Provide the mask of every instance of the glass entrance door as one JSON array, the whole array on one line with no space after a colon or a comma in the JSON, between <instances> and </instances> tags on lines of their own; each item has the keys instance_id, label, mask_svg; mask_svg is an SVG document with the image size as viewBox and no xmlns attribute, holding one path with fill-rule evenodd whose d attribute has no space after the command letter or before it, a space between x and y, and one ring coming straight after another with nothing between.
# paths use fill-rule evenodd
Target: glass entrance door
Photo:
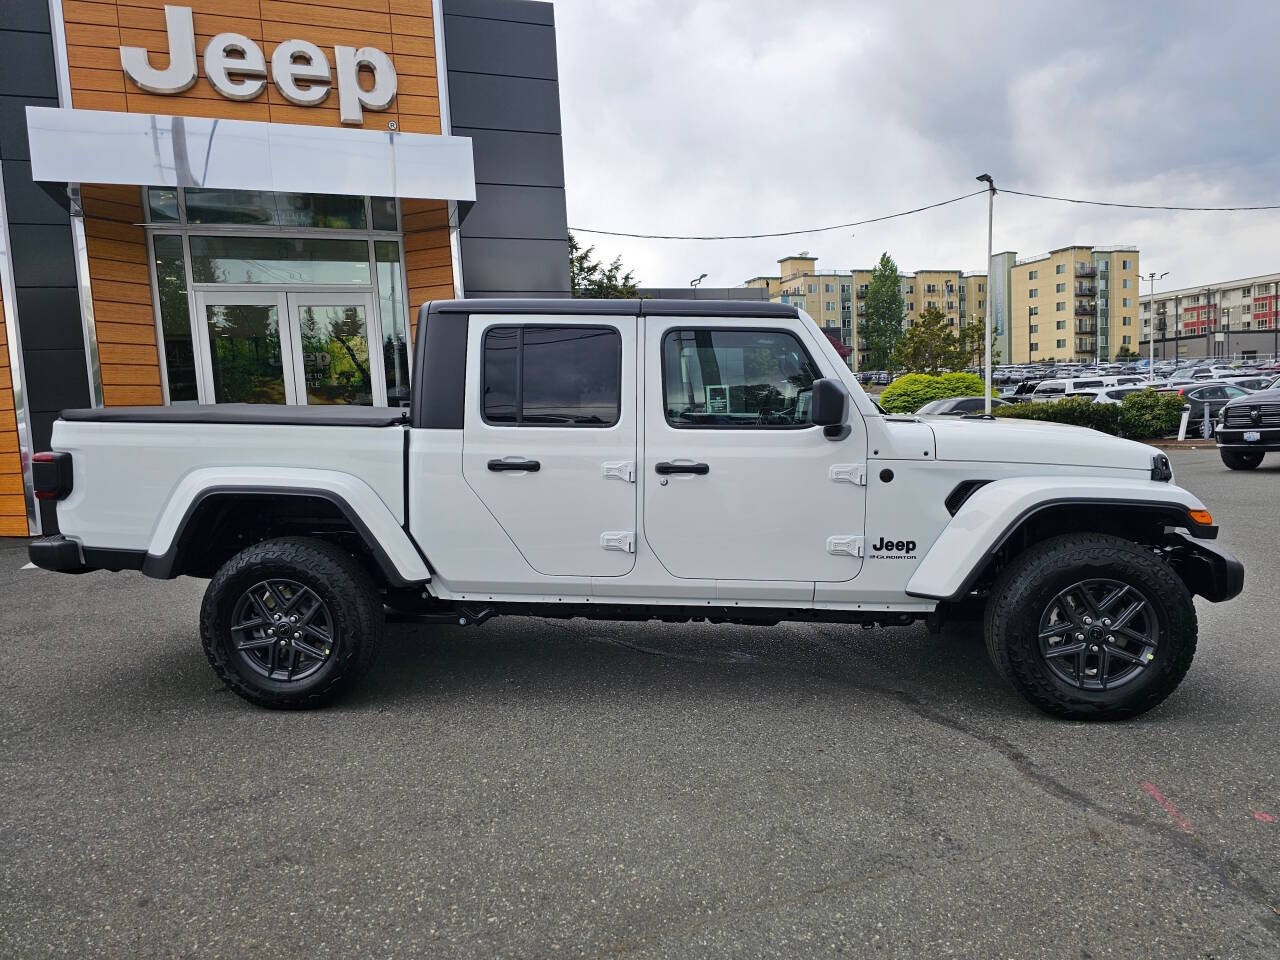
<instances>
[{"instance_id":1,"label":"glass entrance door","mask_svg":"<svg viewBox=\"0 0 1280 960\"><path fill-rule=\"evenodd\" d=\"M323 404L386 405L381 340L374 333L372 295L344 291L339 293L288 293L287 298L291 324L298 346L294 353L295 381L298 385L298 403Z\"/></svg>"},{"instance_id":2,"label":"glass entrance door","mask_svg":"<svg viewBox=\"0 0 1280 960\"><path fill-rule=\"evenodd\" d=\"M243 403L282 404L295 402L294 365L290 361L294 351L289 328L286 299L283 293L261 292L244 293L228 292L196 295L203 353L199 399L206 403Z\"/></svg>"},{"instance_id":3,"label":"glass entrance door","mask_svg":"<svg viewBox=\"0 0 1280 960\"><path fill-rule=\"evenodd\" d=\"M310 292L268 291L236 292L199 292L195 295L201 326L201 402L209 403L320 404L386 405L386 391L380 338L370 291Z\"/></svg>"}]
</instances>

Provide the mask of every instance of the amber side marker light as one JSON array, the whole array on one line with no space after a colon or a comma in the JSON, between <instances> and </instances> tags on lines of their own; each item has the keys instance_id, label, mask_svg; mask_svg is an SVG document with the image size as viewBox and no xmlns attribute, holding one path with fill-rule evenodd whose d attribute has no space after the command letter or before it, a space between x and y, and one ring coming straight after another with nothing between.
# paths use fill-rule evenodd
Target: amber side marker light
<instances>
[{"instance_id":1,"label":"amber side marker light","mask_svg":"<svg viewBox=\"0 0 1280 960\"><path fill-rule=\"evenodd\" d=\"M1187 512L1189 516L1196 524L1210 526L1214 523L1212 515L1208 510L1191 510Z\"/></svg>"}]
</instances>

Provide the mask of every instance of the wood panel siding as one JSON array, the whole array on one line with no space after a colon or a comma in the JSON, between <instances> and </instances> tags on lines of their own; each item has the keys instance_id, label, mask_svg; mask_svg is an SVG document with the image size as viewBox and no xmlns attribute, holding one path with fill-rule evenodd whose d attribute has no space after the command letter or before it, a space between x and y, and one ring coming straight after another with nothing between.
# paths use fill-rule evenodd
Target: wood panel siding
<instances>
[{"instance_id":1,"label":"wood panel siding","mask_svg":"<svg viewBox=\"0 0 1280 960\"><path fill-rule=\"evenodd\" d=\"M405 272L411 309L408 318L411 339L414 331L418 307L425 302L438 299L452 299L454 295L453 267L451 261L447 203L443 201L404 199L401 206L405 238Z\"/></svg>"},{"instance_id":2,"label":"wood panel siding","mask_svg":"<svg viewBox=\"0 0 1280 960\"><path fill-rule=\"evenodd\" d=\"M0 536L25 536L29 534L25 501L23 495L22 472L15 413L15 401L12 372L10 368L4 305L0 300Z\"/></svg>"},{"instance_id":3,"label":"wood panel siding","mask_svg":"<svg viewBox=\"0 0 1280 960\"><path fill-rule=\"evenodd\" d=\"M132 186L85 185L82 190L90 280L93 292L104 405L163 404L158 345L147 254L140 189Z\"/></svg>"}]
</instances>

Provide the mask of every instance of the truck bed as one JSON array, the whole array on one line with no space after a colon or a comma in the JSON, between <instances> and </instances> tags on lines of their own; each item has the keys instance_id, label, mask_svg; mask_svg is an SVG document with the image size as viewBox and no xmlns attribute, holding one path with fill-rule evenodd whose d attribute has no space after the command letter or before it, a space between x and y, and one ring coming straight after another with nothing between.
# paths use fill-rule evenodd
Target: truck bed
<instances>
[{"instance_id":1,"label":"truck bed","mask_svg":"<svg viewBox=\"0 0 1280 960\"><path fill-rule=\"evenodd\" d=\"M63 420L74 422L146 423L266 425L377 427L404 425L409 421L409 410L405 408L330 405L320 406L246 404L187 404L189 405L121 407L63 410L60 415Z\"/></svg>"}]
</instances>

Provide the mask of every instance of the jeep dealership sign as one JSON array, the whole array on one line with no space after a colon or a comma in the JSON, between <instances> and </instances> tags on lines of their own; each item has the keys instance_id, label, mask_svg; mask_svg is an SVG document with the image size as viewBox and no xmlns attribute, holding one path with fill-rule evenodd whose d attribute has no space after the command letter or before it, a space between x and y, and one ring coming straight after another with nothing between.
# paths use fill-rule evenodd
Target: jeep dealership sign
<instances>
[{"instance_id":1,"label":"jeep dealership sign","mask_svg":"<svg viewBox=\"0 0 1280 960\"><path fill-rule=\"evenodd\" d=\"M396 95L397 77L389 56L374 47L334 46L340 119L343 124L362 124L364 109L379 111L387 109ZM122 68L129 79L140 88L154 94L175 95L190 89L197 82L197 63L192 10L188 7L165 5L170 64L164 69L152 68L146 47L120 47ZM259 96L266 87L268 72L263 52L258 43L243 35L227 31L213 37L204 50L204 70L211 85L219 94L233 100L249 101ZM327 98L334 80L329 61L322 49L313 43L294 39L279 44L271 57L270 76L283 97L300 106L316 106ZM359 74L363 67L372 73L373 81L368 90L361 86Z\"/></svg>"}]
</instances>

